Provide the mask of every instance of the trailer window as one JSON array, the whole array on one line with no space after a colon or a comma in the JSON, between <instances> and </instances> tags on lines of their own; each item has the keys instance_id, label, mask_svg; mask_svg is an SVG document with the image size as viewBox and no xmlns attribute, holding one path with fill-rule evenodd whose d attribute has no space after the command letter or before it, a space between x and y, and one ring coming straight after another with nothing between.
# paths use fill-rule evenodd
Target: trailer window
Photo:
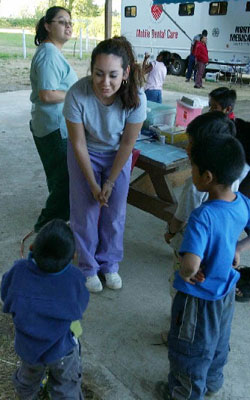
<instances>
[{"instance_id":1,"label":"trailer window","mask_svg":"<svg viewBox=\"0 0 250 400\"><path fill-rule=\"evenodd\" d=\"M227 1L224 1L220 2L211 2L210 4L209 11L209 15L226 15L227 13L227 9L228 3Z\"/></svg>"},{"instance_id":2,"label":"trailer window","mask_svg":"<svg viewBox=\"0 0 250 400\"><path fill-rule=\"evenodd\" d=\"M247 1L246 6L246 11L249 12L250 12L250 1Z\"/></svg>"},{"instance_id":3,"label":"trailer window","mask_svg":"<svg viewBox=\"0 0 250 400\"><path fill-rule=\"evenodd\" d=\"M125 8L125 17L136 17L137 15L137 7L135 6L128 6L126 7Z\"/></svg>"},{"instance_id":4,"label":"trailer window","mask_svg":"<svg viewBox=\"0 0 250 400\"><path fill-rule=\"evenodd\" d=\"M188 3L184 4L180 4L179 7L179 16L190 16L194 15L195 4L193 3Z\"/></svg>"}]
</instances>

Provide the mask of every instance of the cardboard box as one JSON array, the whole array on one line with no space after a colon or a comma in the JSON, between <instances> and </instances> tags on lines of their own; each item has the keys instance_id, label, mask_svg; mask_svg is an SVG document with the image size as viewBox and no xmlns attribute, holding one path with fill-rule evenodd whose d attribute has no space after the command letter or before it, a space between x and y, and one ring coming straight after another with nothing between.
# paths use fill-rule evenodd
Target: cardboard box
<instances>
[{"instance_id":1,"label":"cardboard box","mask_svg":"<svg viewBox=\"0 0 250 400\"><path fill-rule=\"evenodd\" d=\"M178 127L175 126L171 127L167 125L159 125L157 126L150 126L150 130L155 132L157 135L161 136L165 135L165 142L169 144L174 144L179 142L183 142L187 141L188 138L185 129Z\"/></svg>"}]
</instances>

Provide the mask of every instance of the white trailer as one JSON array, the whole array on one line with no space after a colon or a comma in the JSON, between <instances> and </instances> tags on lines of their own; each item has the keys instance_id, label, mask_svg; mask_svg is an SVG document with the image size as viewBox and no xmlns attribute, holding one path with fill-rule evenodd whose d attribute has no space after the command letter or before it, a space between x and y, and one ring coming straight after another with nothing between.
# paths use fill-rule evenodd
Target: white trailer
<instances>
[{"instance_id":1,"label":"white trailer","mask_svg":"<svg viewBox=\"0 0 250 400\"><path fill-rule=\"evenodd\" d=\"M145 52L149 52L153 60L161 50L167 50L173 53L174 57L174 61L171 67L171 72L176 75L182 75L186 68L192 39L195 35L201 33L204 28L208 31L208 40L207 44L210 61L229 62L240 62L248 64L246 68L246 72L250 72L250 1L242 0L214 1L202 0L198 1L182 0L159 0L160 5L154 4L153 0L122 0L121 21L121 33L126 36L133 46L137 55L138 61L142 61ZM210 64L209 69L218 69L218 66Z\"/></svg>"}]
</instances>

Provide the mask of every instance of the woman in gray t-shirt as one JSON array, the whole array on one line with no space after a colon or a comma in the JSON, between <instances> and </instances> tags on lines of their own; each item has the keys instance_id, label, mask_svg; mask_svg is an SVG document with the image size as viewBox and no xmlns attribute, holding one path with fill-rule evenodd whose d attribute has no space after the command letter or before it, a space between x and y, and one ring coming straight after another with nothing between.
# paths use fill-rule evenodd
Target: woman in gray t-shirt
<instances>
[{"instance_id":1,"label":"woman in gray t-shirt","mask_svg":"<svg viewBox=\"0 0 250 400\"><path fill-rule=\"evenodd\" d=\"M146 98L144 92L140 88L143 84L143 76L140 67L135 61L131 45L124 37L117 37L100 42L93 51L91 59L91 77L85 77L72 86L65 99L64 112L69 133L68 152L68 165L70 180L70 223L76 238L79 266L87 279L86 285L91 292L98 292L103 289L101 281L97 275L99 271L104 274L107 286L112 289L118 289L122 287L122 280L118 273L119 263L123 256L123 235L126 212L126 204L129 185L131 162L131 153L142 124L146 117Z\"/></svg>"}]
</instances>

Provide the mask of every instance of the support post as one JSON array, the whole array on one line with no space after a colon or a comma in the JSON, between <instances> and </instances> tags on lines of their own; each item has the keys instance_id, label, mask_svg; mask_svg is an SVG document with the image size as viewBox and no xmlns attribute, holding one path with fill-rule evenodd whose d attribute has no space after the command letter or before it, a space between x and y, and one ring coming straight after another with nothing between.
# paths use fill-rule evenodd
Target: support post
<instances>
[{"instance_id":1,"label":"support post","mask_svg":"<svg viewBox=\"0 0 250 400\"><path fill-rule=\"evenodd\" d=\"M111 38L112 32L112 0L105 0L105 39Z\"/></svg>"},{"instance_id":2,"label":"support post","mask_svg":"<svg viewBox=\"0 0 250 400\"><path fill-rule=\"evenodd\" d=\"M23 58L26 59L26 41L25 32L24 28L22 32L22 36L23 52Z\"/></svg>"},{"instance_id":3,"label":"support post","mask_svg":"<svg viewBox=\"0 0 250 400\"><path fill-rule=\"evenodd\" d=\"M82 28L80 28L79 44L79 56L81 60L82 58L82 52L83 54L82 47Z\"/></svg>"}]
</instances>

